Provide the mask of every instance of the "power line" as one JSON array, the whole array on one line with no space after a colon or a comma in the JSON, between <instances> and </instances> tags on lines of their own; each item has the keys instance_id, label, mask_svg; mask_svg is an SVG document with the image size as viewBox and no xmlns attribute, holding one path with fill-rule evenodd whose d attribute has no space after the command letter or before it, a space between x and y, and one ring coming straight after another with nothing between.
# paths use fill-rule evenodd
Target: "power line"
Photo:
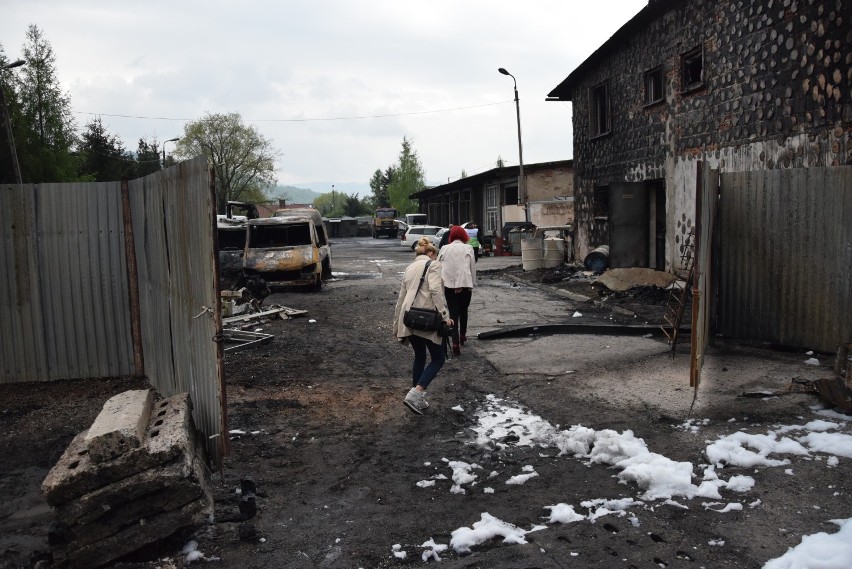
<instances>
[{"instance_id":1,"label":"power line","mask_svg":"<svg viewBox=\"0 0 852 569\"><path fill-rule=\"evenodd\" d=\"M343 117L313 118L273 119L243 119L249 122L313 122L330 121L357 120L375 118L388 118L449 112L500 105L514 102L513 100L509 100L476 105L424 111L420 111L392 114L366 115ZM198 120L195 118L158 117L120 114L101 113L82 111L72 111L76 114L110 117L152 120L177 121L184 122Z\"/></svg>"}]
</instances>

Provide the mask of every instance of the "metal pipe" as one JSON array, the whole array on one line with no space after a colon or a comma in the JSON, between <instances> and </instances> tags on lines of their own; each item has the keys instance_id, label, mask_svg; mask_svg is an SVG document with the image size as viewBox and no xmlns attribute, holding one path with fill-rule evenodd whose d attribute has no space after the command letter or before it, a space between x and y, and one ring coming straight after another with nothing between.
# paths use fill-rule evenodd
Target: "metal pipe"
<instances>
[{"instance_id":1,"label":"metal pipe","mask_svg":"<svg viewBox=\"0 0 852 569\"><path fill-rule=\"evenodd\" d=\"M5 90L4 83L2 79L2 74L0 74L0 109L2 109L10 147L11 159L16 177L17 185L22 186L22 177L19 164L17 157L14 136L9 115L9 111L5 94ZM27 63L23 60L18 60L10 64L0 67L0 71L3 71L21 66Z\"/></svg>"}]
</instances>

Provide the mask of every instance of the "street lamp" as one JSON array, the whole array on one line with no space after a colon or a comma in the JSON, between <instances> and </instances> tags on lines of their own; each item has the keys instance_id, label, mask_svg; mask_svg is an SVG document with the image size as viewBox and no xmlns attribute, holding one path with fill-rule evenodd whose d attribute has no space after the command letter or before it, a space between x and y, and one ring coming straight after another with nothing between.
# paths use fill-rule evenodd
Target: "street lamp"
<instances>
[{"instance_id":1,"label":"street lamp","mask_svg":"<svg viewBox=\"0 0 852 569\"><path fill-rule=\"evenodd\" d=\"M0 109L3 113L9 142L12 162L18 185L22 185L22 178L16 152L15 142L10 120L4 85L2 79L2 74L0 74ZM6 65L0 66L0 72L25 65L26 61L22 60L18 60L14 62Z\"/></svg>"},{"instance_id":2,"label":"street lamp","mask_svg":"<svg viewBox=\"0 0 852 569\"><path fill-rule=\"evenodd\" d=\"M179 140L179 137L176 137L163 141L163 146L162 150L163 156L163 168L167 167L166 166L166 151L165 146L167 142L175 142Z\"/></svg>"},{"instance_id":3,"label":"street lamp","mask_svg":"<svg viewBox=\"0 0 852 569\"><path fill-rule=\"evenodd\" d=\"M503 67L497 69L499 73L512 77L514 84L514 98L516 106L517 126L518 134L519 156L518 200L519 205L523 201L525 213L525 219L528 223L530 220L529 210L527 202L526 187L524 176L524 170L522 144L520 114L518 92L516 78Z\"/></svg>"}]
</instances>

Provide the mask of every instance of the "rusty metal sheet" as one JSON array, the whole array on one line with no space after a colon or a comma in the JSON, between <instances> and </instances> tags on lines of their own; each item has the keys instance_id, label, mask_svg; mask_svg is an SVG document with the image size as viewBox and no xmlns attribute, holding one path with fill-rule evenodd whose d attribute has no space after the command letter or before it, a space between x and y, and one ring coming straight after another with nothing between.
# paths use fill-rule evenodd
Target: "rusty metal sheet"
<instances>
[{"instance_id":1,"label":"rusty metal sheet","mask_svg":"<svg viewBox=\"0 0 852 569\"><path fill-rule=\"evenodd\" d=\"M728 337L760 341L773 344L831 352L852 337L852 225L852 166L836 166L749 172L726 173L721 175L721 196L719 204L718 291L718 331Z\"/></svg>"}]
</instances>

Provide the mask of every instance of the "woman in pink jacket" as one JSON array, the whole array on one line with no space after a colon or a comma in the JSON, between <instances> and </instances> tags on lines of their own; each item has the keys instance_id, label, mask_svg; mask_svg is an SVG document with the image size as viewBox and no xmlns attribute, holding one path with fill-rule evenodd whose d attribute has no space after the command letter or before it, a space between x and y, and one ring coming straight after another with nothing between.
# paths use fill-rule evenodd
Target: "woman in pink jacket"
<instances>
[{"instance_id":1,"label":"woman in pink jacket","mask_svg":"<svg viewBox=\"0 0 852 569\"><path fill-rule=\"evenodd\" d=\"M476 278L475 255L473 248L467 244L469 238L467 232L461 226L454 226L450 229L449 243L440 249L438 259L441 265L441 271L445 297L449 306L450 316L457 324L452 333L452 349L455 356L460 355L460 346L465 343L468 318L468 311L472 296L472 290Z\"/></svg>"},{"instance_id":2,"label":"woman in pink jacket","mask_svg":"<svg viewBox=\"0 0 852 569\"><path fill-rule=\"evenodd\" d=\"M444 295L441 274L441 265L436 259L438 251L428 237L422 237L415 247L416 259L405 270L395 309L393 328L394 337L403 344L410 344L414 351L414 361L412 371L412 387L405 396L404 403L413 413L420 414L429 406L426 400L426 390L445 362L443 339L438 332L410 329L403 322L404 315L411 307L437 309L448 328L453 325ZM427 350L430 357L430 363L426 365Z\"/></svg>"}]
</instances>

